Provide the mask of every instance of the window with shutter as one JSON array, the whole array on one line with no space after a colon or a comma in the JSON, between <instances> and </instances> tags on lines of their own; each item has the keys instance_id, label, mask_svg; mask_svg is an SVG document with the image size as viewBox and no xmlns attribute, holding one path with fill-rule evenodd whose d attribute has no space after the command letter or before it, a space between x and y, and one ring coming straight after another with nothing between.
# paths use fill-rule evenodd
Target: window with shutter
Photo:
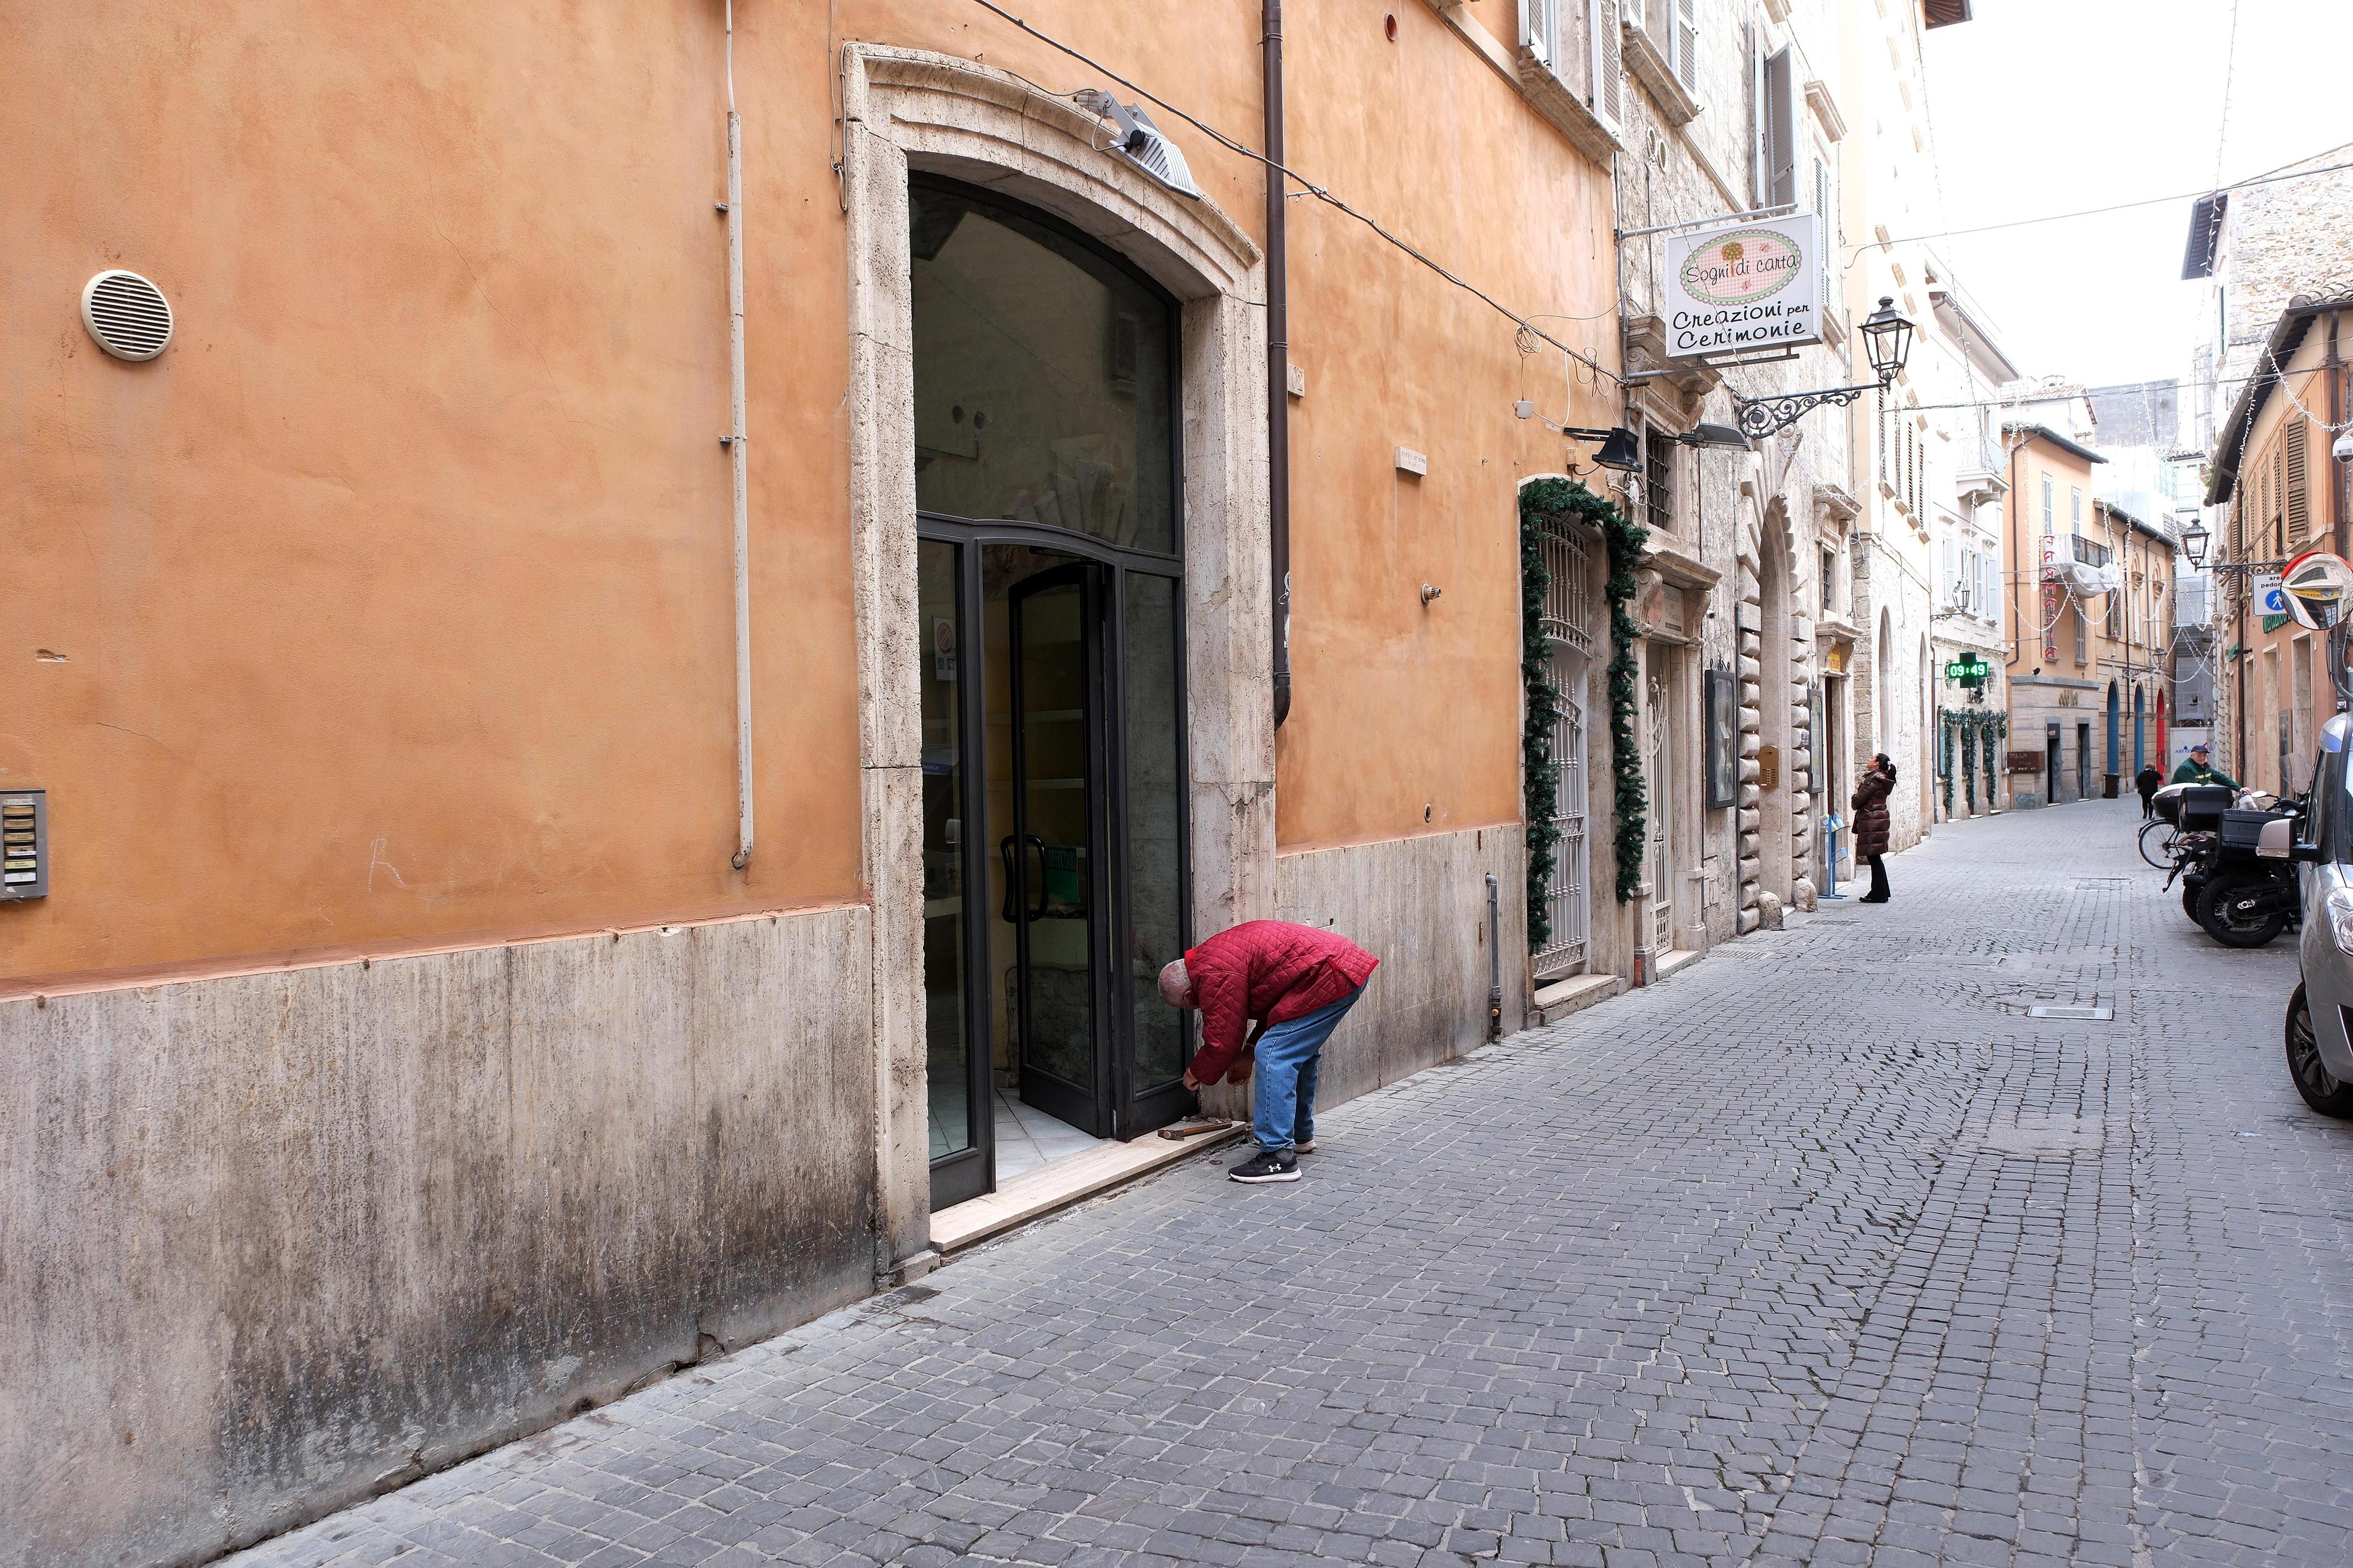
<instances>
[{"instance_id":1,"label":"window with shutter","mask_svg":"<svg viewBox=\"0 0 2353 1568\"><path fill-rule=\"evenodd\" d=\"M1760 80L1760 205L1767 206L1793 205L1798 198L1798 171L1793 60L1791 50L1786 47L1764 58Z\"/></svg>"},{"instance_id":2,"label":"window with shutter","mask_svg":"<svg viewBox=\"0 0 2353 1568\"><path fill-rule=\"evenodd\" d=\"M1554 66L1557 59L1556 0L1522 0L1522 43L1528 50L1547 66Z\"/></svg>"},{"instance_id":3,"label":"window with shutter","mask_svg":"<svg viewBox=\"0 0 2353 1568\"><path fill-rule=\"evenodd\" d=\"M2054 506L2055 486L2052 478L2045 474L2042 482L2042 531L2046 536L2055 531Z\"/></svg>"},{"instance_id":4,"label":"window with shutter","mask_svg":"<svg viewBox=\"0 0 2353 1568\"><path fill-rule=\"evenodd\" d=\"M2267 479L2267 510L2272 549L2275 558L2285 554L2283 514L2284 493L2284 441L2275 441L2271 450Z\"/></svg>"},{"instance_id":5,"label":"window with shutter","mask_svg":"<svg viewBox=\"0 0 2353 1568\"><path fill-rule=\"evenodd\" d=\"M1696 91L1696 73L1697 0L1672 0L1674 12L1672 37L1671 65L1677 79L1687 90Z\"/></svg>"},{"instance_id":6,"label":"window with shutter","mask_svg":"<svg viewBox=\"0 0 2353 1568\"><path fill-rule=\"evenodd\" d=\"M2309 539L2311 529L2308 485L2307 426L2302 419L2291 417L2284 433L2284 509L2289 543L2300 546Z\"/></svg>"},{"instance_id":7,"label":"window with shutter","mask_svg":"<svg viewBox=\"0 0 2353 1568\"><path fill-rule=\"evenodd\" d=\"M1957 540L1948 535L1943 542L1944 574L1940 588L1940 596L1946 608L1955 607L1963 602L1963 579L1961 574L1959 545Z\"/></svg>"},{"instance_id":8,"label":"window with shutter","mask_svg":"<svg viewBox=\"0 0 2353 1568\"><path fill-rule=\"evenodd\" d=\"M1820 220L1820 230L1824 239L1831 239L1835 229L1832 186L1830 166L1826 157L1818 157L1814 163L1814 209ZM1821 298L1819 308L1826 316L1834 310L1833 280L1837 274L1836 267L1826 264L1820 268Z\"/></svg>"},{"instance_id":9,"label":"window with shutter","mask_svg":"<svg viewBox=\"0 0 2353 1568\"><path fill-rule=\"evenodd\" d=\"M1592 41L1592 103L1597 114L1615 135L1623 121L1621 47L1620 0L1588 0L1588 36Z\"/></svg>"}]
</instances>

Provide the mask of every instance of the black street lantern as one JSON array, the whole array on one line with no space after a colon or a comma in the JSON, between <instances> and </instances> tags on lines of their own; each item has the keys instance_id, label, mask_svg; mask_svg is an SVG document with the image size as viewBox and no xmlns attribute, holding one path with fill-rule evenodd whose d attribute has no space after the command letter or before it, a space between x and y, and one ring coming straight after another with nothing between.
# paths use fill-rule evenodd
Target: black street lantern
<instances>
[{"instance_id":1,"label":"black street lantern","mask_svg":"<svg viewBox=\"0 0 2353 1568\"><path fill-rule=\"evenodd\" d=\"M1753 440L1775 434L1818 407L1852 405L1866 392L1884 393L1905 366L1915 329L1912 323L1894 310L1893 296L1882 296L1878 310L1861 325L1871 366L1879 377L1876 383L1769 396L1753 401L1734 395L1739 432Z\"/></svg>"},{"instance_id":2,"label":"black street lantern","mask_svg":"<svg viewBox=\"0 0 2353 1568\"><path fill-rule=\"evenodd\" d=\"M1871 365L1879 375L1882 387L1890 384L1905 367L1914 331L1913 324L1894 310L1893 296L1882 296L1878 309L1861 327Z\"/></svg>"},{"instance_id":3,"label":"black street lantern","mask_svg":"<svg viewBox=\"0 0 2353 1568\"><path fill-rule=\"evenodd\" d=\"M2193 512L2180 535L2185 552L2191 565L2196 568L2202 568L2206 563L2205 558L2211 536L2210 532Z\"/></svg>"}]
</instances>

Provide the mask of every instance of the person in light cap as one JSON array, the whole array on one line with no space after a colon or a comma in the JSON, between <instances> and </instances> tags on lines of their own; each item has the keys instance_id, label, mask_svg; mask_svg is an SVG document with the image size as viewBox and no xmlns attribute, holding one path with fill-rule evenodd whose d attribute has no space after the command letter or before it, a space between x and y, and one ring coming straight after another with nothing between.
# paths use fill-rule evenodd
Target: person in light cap
<instances>
[{"instance_id":1,"label":"person in light cap","mask_svg":"<svg viewBox=\"0 0 2353 1568\"><path fill-rule=\"evenodd\" d=\"M1252 1126L1260 1146L1258 1155L1229 1172L1230 1180L1251 1184L1298 1181L1298 1155L1314 1149L1313 1112L1322 1047L1358 997L1380 961L1335 932L1278 920L1240 924L1204 941L1161 971L1158 989L1168 1005L1202 1012L1201 1044L1183 1077L1188 1090L1214 1082L1243 1083L1257 1068ZM1255 1033L1244 1033L1249 1019L1259 1020Z\"/></svg>"}]
</instances>

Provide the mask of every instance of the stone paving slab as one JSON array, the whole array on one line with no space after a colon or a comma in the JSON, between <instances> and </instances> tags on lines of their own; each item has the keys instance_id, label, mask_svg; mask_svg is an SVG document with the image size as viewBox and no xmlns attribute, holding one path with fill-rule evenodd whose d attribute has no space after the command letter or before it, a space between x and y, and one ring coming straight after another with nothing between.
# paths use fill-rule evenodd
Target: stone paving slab
<instances>
[{"instance_id":1,"label":"stone paving slab","mask_svg":"<svg viewBox=\"0 0 2353 1568\"><path fill-rule=\"evenodd\" d=\"M1950 827L1891 863L1898 901L1881 909L1833 902L1809 923L1738 942L1673 976L1331 1111L1301 1184L1245 1189L1201 1161L972 1252L924 1280L256 1549L239 1564L2025 1564L2353 1562L2353 1131L2308 1113L2289 1087L2279 1046L2294 952L2228 952L2196 931L2133 854L2137 804L2087 803ZM2110 1005L2114 1021L2029 1019L2034 1003Z\"/></svg>"}]
</instances>

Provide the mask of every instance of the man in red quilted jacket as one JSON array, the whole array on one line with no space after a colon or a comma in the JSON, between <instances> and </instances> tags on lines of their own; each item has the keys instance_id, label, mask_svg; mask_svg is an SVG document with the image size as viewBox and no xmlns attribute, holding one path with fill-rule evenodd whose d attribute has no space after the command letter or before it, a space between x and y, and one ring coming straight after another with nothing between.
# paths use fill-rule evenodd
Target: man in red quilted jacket
<instances>
[{"instance_id":1,"label":"man in red quilted jacket","mask_svg":"<svg viewBox=\"0 0 2353 1568\"><path fill-rule=\"evenodd\" d=\"M1161 971L1159 984L1164 1001L1202 1012L1202 1043L1183 1079L1188 1089L1222 1080L1238 1084L1250 1079L1255 1056L1257 1084L1253 1096L1253 1127L1261 1148L1258 1155L1229 1172L1230 1179L1250 1184L1299 1180L1297 1155L1314 1150L1313 1108L1323 1046L1357 998L1379 961L1335 932L1281 921L1248 921L1206 940ZM1250 1019L1258 1019L1258 1029L1245 1037Z\"/></svg>"}]
</instances>

